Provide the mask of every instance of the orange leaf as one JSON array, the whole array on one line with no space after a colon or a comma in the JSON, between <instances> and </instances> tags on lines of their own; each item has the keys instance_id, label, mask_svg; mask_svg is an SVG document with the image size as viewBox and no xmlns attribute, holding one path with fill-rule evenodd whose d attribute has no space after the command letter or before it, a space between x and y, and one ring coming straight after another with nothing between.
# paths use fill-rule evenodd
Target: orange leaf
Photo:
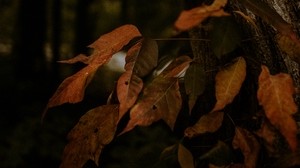
<instances>
[{"instance_id":1,"label":"orange leaf","mask_svg":"<svg viewBox=\"0 0 300 168\"><path fill-rule=\"evenodd\" d=\"M262 138L265 143L264 144L269 154L271 155L275 152L276 138L277 137L275 129L269 122L264 121L262 124L261 128L257 131L255 132L256 134L257 135Z\"/></svg>"},{"instance_id":2,"label":"orange leaf","mask_svg":"<svg viewBox=\"0 0 300 168\"><path fill-rule=\"evenodd\" d=\"M242 128L236 127L235 134L232 144L235 149L240 148L244 156L244 164L246 168L252 168L256 167L256 163L257 161L258 155L260 148L260 146L256 139L254 135L253 135L248 131L247 130Z\"/></svg>"},{"instance_id":3,"label":"orange leaf","mask_svg":"<svg viewBox=\"0 0 300 168\"><path fill-rule=\"evenodd\" d=\"M219 17L222 16L228 16L229 14L224 11L223 8L227 3L227 0L216 0L210 5L209 6L205 5L181 12L175 23L175 27L179 30L181 31L185 31L197 26L203 21L207 18L211 16Z\"/></svg>"},{"instance_id":4,"label":"orange leaf","mask_svg":"<svg viewBox=\"0 0 300 168\"><path fill-rule=\"evenodd\" d=\"M121 76L118 81L117 88L117 94L120 104L120 108L119 119L133 106L137 99L139 94L143 87L143 82L141 78L149 74L157 65L158 52L158 48L157 44L154 40L148 39L144 39L132 47L128 51L126 58L126 62L125 67L126 71Z\"/></svg>"},{"instance_id":5,"label":"orange leaf","mask_svg":"<svg viewBox=\"0 0 300 168\"><path fill-rule=\"evenodd\" d=\"M114 137L115 132L117 127L118 111L118 105L105 105L93 109L89 111L84 115L80 119L76 125L70 132L68 136L69 142L65 147L63 154L62 162L59 168L80 168L90 159L94 161L98 166L98 160L104 146L110 143Z\"/></svg>"},{"instance_id":6,"label":"orange leaf","mask_svg":"<svg viewBox=\"0 0 300 168\"><path fill-rule=\"evenodd\" d=\"M295 121L291 115L297 112L297 105L295 104L293 96L295 92L295 87L294 89L293 81L289 74L280 73L275 75L271 75L267 67L263 65L262 67L262 71L259 77L259 86L257 94L258 101L263 107L267 117L270 120L271 124L275 126L286 139L291 149L294 151L297 149L297 125Z\"/></svg>"},{"instance_id":7,"label":"orange leaf","mask_svg":"<svg viewBox=\"0 0 300 168\"><path fill-rule=\"evenodd\" d=\"M217 101L212 111L216 111L221 110L228 104L232 102L235 96L238 94L244 80L245 80L246 74L246 62L243 57L239 57L235 59L236 62L228 67L218 72L216 76L216 87L216 99Z\"/></svg>"},{"instance_id":8,"label":"orange leaf","mask_svg":"<svg viewBox=\"0 0 300 168\"><path fill-rule=\"evenodd\" d=\"M95 49L92 55L90 56L88 61L81 58L76 58L68 63L79 61L76 59L83 60L89 63L87 66L75 74L71 76L64 80L54 94L50 99L43 114L42 118L44 118L47 110L52 107L60 105L66 103L76 103L82 101L84 94L85 89L91 80L98 67L106 63L111 59L112 55L120 50L131 40L136 37L141 35L135 26L131 25L124 25L102 36L92 44L89 46ZM83 57L80 54L79 57Z\"/></svg>"},{"instance_id":9,"label":"orange leaf","mask_svg":"<svg viewBox=\"0 0 300 168\"><path fill-rule=\"evenodd\" d=\"M142 126L149 126L154 122L162 119L166 122L171 129L173 129L177 116L181 108L181 96L179 90L178 78L163 78L158 76L143 90L143 95L136 105L131 109L130 114L130 119L126 127L121 134L131 130L137 125Z\"/></svg>"},{"instance_id":10,"label":"orange leaf","mask_svg":"<svg viewBox=\"0 0 300 168\"><path fill-rule=\"evenodd\" d=\"M60 63L73 64L79 62L81 62L85 64L88 64L89 58L89 57L83 54L80 54L75 57L67 60L57 61Z\"/></svg>"},{"instance_id":11,"label":"orange leaf","mask_svg":"<svg viewBox=\"0 0 300 168\"><path fill-rule=\"evenodd\" d=\"M217 112L211 112L202 116L197 122L194 126L186 128L185 133L184 131L185 137L191 138L199 135L202 134L210 132L211 133L216 131L221 127L223 120L224 113L219 111Z\"/></svg>"}]
</instances>

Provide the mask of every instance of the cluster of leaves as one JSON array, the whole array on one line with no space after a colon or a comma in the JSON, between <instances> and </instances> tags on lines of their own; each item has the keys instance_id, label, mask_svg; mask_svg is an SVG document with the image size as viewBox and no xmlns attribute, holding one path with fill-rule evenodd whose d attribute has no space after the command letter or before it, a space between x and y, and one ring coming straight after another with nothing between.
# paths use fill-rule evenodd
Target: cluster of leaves
<instances>
[{"instance_id":1,"label":"cluster of leaves","mask_svg":"<svg viewBox=\"0 0 300 168\"><path fill-rule=\"evenodd\" d=\"M82 167L88 160L92 160L99 166L98 160L104 147L120 135L132 130L137 126L148 126L161 119L173 130L179 113L182 108L182 96L179 82L183 75L185 93L188 97L189 110L193 109L198 96L204 92L205 74L204 69L196 63L192 57L184 55L176 57L159 74L152 73L158 68L158 46L155 40L144 37L134 25L124 25L108 33L103 35L88 47L95 49L90 56L79 55L69 60L60 61L64 63L72 63L81 62L87 65L79 71L64 80L49 101L45 113L47 109L67 103L76 103L83 100L85 89L90 82L97 69L110 61L113 55L122 50L126 49L126 58L125 71L119 78L116 86L108 100L107 104L92 109L82 116L77 124L70 132L68 136L69 141L64 150L61 167ZM267 66L261 64L261 72L258 79L257 101L263 108L267 121L263 122L261 128L255 133L239 126L235 126L235 135L232 141L232 148L240 149L244 156L244 164L232 163L228 167L256 167L257 160L261 145L256 138L259 137L272 147L278 130L293 152L297 150L297 125L292 115L298 110L293 97L296 91L290 74L281 73L271 76ZM247 63L242 55L233 60L225 67L219 70L215 77L215 91L216 103L210 112L201 116L195 124L184 129L184 138L193 138L203 134L216 132L222 126L224 115L223 109L234 100L247 76L246 68ZM298 58L295 56L299 51L294 47L300 44L292 30L290 25L283 20L273 9L260 1L254 0L240 0L239 2L272 25L278 30L279 45L293 58ZM227 19L231 14L223 10L227 4L227 0L216 0L210 5L204 5L182 12L175 23L176 30L187 31L199 25L209 17L225 17L224 24L231 21ZM191 168L195 167L195 160L189 150L183 144L179 143L167 148L162 152L162 156L175 151L178 157L178 161L181 167ZM223 35L224 39L211 41L213 50L218 57L230 52L237 47L238 39L232 39L233 43L227 44L229 36ZM118 125L127 112L130 117L127 124L121 132L117 133ZM203 158L210 157L217 149L229 147L220 140L214 149L203 156ZM251 19L241 12L236 11L242 16L255 25ZM211 163L211 167L216 166Z\"/></svg>"}]
</instances>

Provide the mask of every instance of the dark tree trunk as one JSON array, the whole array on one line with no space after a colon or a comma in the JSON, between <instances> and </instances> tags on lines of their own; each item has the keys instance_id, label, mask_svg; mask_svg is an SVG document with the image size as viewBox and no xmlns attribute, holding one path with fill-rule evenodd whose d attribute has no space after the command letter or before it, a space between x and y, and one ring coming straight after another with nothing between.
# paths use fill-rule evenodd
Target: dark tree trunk
<instances>
[{"instance_id":1,"label":"dark tree trunk","mask_svg":"<svg viewBox=\"0 0 300 168\"><path fill-rule=\"evenodd\" d=\"M45 41L45 29L46 25L45 18L45 0L21 0L20 3L20 8L18 17L17 30L16 28L17 34L17 38L15 42L14 49L13 49L15 57L15 72L18 79L31 79L43 76L46 70L45 67L44 45Z\"/></svg>"}]
</instances>

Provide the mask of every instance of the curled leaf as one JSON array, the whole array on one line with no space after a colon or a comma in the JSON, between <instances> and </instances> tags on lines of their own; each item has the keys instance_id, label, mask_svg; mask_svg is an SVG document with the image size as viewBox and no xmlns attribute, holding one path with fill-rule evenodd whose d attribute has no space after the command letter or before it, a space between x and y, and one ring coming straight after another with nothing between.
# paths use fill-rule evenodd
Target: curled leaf
<instances>
[{"instance_id":1,"label":"curled leaf","mask_svg":"<svg viewBox=\"0 0 300 168\"><path fill-rule=\"evenodd\" d=\"M235 59L235 63L234 63L218 72L215 79L216 81L216 97L217 101L212 111L216 111L221 110L228 104L232 102L235 96L238 94L244 80L245 80L246 74L246 62L243 57L239 57Z\"/></svg>"},{"instance_id":2,"label":"curled leaf","mask_svg":"<svg viewBox=\"0 0 300 168\"><path fill-rule=\"evenodd\" d=\"M257 99L258 97L259 104L263 106L266 116L270 120L271 124L275 126L286 139L291 149L294 151L297 149L297 125L295 121L291 115L296 113L298 108L294 100L293 96L295 92L295 88L293 84L293 80L289 74L280 73L275 75L271 75L267 67L263 65L261 73L259 77L259 86L257 94Z\"/></svg>"},{"instance_id":3,"label":"curled leaf","mask_svg":"<svg viewBox=\"0 0 300 168\"><path fill-rule=\"evenodd\" d=\"M93 109L89 111L81 117L79 121L75 126L69 133L68 137L69 143L65 147L63 154L62 162L59 168L81 168L89 160L93 160L98 166L98 160L104 146L111 142L114 136L117 127L118 111L118 105L105 105Z\"/></svg>"}]
</instances>

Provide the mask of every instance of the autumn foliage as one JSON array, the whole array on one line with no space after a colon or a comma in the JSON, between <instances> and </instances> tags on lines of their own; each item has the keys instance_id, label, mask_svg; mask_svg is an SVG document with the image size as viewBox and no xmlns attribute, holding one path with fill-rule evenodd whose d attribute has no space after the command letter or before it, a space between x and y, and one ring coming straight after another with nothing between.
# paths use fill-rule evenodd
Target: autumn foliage
<instances>
[{"instance_id":1,"label":"autumn foliage","mask_svg":"<svg viewBox=\"0 0 300 168\"><path fill-rule=\"evenodd\" d=\"M164 121L172 131L178 119L178 114L186 107L190 115L199 100L198 98L205 90L205 79L206 72L192 55L179 55L175 58L158 74L153 74L159 63L159 47L154 39L145 38L134 25L127 24L115 29L108 33L103 35L88 47L93 48L93 53L88 56L81 54L69 60L59 61L63 63L71 63L82 62L87 65L76 73L63 81L49 101L43 116L44 118L48 109L66 103L77 103L83 100L86 87L92 79L97 69L108 63L114 54L126 48L126 53L124 72L118 79L116 87L112 92L117 96L108 100L108 104L94 108L83 115L68 135L69 142L66 146L63 153L61 168L76 167L81 167L89 160L93 160L97 165L103 148L115 138L132 130L138 126L148 126L160 120ZM204 154L201 158L215 157L216 153L228 150L239 150L243 156L243 163L232 162L226 165L218 165L226 167L255 167L262 147L269 151L274 150L275 136L282 136L290 151L294 152L298 150L297 125L293 115L298 111L298 107L294 100L295 90L292 77L286 73L271 74L267 66L260 64L261 70L257 77L257 95L257 100L262 110L255 113L265 117L259 129L254 131L235 124L233 119L224 109L233 102L239 93L247 76L247 58L243 55L238 55L216 70L214 89L216 101L214 107L208 112L200 116L196 122L185 128L182 139L191 139L208 134L216 133L223 125L225 118L230 119L235 128L231 143L224 143L221 139L213 149ZM273 25L278 31L278 39L279 45L286 53L290 47L294 51L287 53L295 61L299 60L297 54L299 49L293 48L300 44L290 26L272 9L265 4L256 0L238 0L237 2L242 4L269 24ZM177 31L186 31L199 26L207 19L217 17L226 19L222 21L230 22L231 11L225 11L225 7L228 3L227 0L215 0L212 4L199 6L182 12L174 24ZM171 151L175 151L180 166L187 168L196 167L194 156L188 147L178 141L178 143L168 147L160 153L162 157ZM212 45L215 55L219 58L230 52L240 44L238 38L230 39L226 34L222 37L215 36L223 39ZM123 130L117 134L118 126L126 113L130 116ZM187 95L188 106L183 106L185 100L182 95ZM209 163L210 167L218 167L213 163ZM231 40L237 40L228 45ZM246 18L245 14L238 12Z\"/></svg>"}]
</instances>

